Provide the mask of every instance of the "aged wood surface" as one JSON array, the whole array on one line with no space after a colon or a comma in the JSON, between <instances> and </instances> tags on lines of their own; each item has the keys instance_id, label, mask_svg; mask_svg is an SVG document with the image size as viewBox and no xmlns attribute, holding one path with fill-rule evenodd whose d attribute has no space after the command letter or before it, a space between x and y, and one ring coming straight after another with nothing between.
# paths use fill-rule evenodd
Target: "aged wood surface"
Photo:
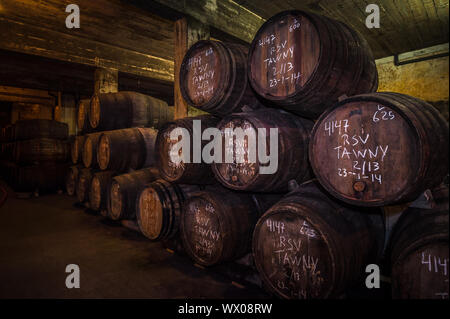
<instances>
[{"instance_id":1,"label":"aged wood surface","mask_svg":"<svg viewBox=\"0 0 450 319\"><path fill-rule=\"evenodd\" d=\"M302 185L275 204L259 219L253 234L253 253L256 267L268 290L280 297L287 299L314 299L337 298L349 287L360 279L367 265L378 260L381 256L384 240L384 231L381 210L365 211L344 206L322 190L316 182L310 182Z\"/></svg>"},{"instance_id":2,"label":"aged wood surface","mask_svg":"<svg viewBox=\"0 0 450 319\"><path fill-rule=\"evenodd\" d=\"M422 192L441 183L448 171L448 157L449 153L448 138L448 124L436 108L425 102L409 96L396 93L374 93L348 98L326 111L316 123L311 135L310 148L310 162L318 180L331 194L346 202L363 206L382 206L413 201Z\"/></svg>"},{"instance_id":3,"label":"aged wood surface","mask_svg":"<svg viewBox=\"0 0 450 319\"><path fill-rule=\"evenodd\" d=\"M81 29L68 29L65 25L66 16L65 7L71 2L50 0L40 1L18 1L8 0L2 2L2 10L0 10L0 27L2 34L0 41L0 48L8 50L101 67L118 69L119 71L167 81L173 81L173 22L147 12L143 13L138 9L121 1L79 1L81 16Z\"/></svg>"}]
</instances>

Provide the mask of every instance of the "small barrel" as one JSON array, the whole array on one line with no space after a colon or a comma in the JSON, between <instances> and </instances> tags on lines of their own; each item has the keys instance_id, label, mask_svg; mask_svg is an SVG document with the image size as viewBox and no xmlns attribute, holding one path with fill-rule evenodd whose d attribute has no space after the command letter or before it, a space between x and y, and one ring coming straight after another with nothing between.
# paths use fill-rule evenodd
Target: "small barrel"
<instances>
[{"instance_id":1,"label":"small barrel","mask_svg":"<svg viewBox=\"0 0 450 319\"><path fill-rule=\"evenodd\" d=\"M111 131L102 134L98 143L97 156L98 166L103 170L112 170L118 172L124 172L130 169L137 169L154 166L155 162L155 143L157 135L157 131L151 128L131 128Z\"/></svg>"},{"instance_id":2,"label":"small barrel","mask_svg":"<svg viewBox=\"0 0 450 319\"><path fill-rule=\"evenodd\" d=\"M91 100L88 114L90 126L93 130L98 131L111 130L134 127L153 127L158 129L165 123L173 120L174 114L174 108L169 108L166 102L140 93L124 91L115 93L103 93L94 95Z\"/></svg>"},{"instance_id":3,"label":"small barrel","mask_svg":"<svg viewBox=\"0 0 450 319\"><path fill-rule=\"evenodd\" d=\"M233 114L224 118L218 125L223 137L222 144L223 148L222 161L212 163L213 172L217 180L223 185L231 189L258 192L282 192L288 190L288 181L295 180L300 184L311 177L311 171L308 160L308 145L310 132L314 124L312 121L298 117L280 110L272 109L260 109L253 112ZM263 161L259 156L260 151L265 156L270 155L269 159ZM264 145L266 150L259 150L257 145ZM271 132L276 133L272 139ZM265 138L263 142L264 135L262 129L265 133Z\"/></svg>"},{"instance_id":4,"label":"small barrel","mask_svg":"<svg viewBox=\"0 0 450 319\"><path fill-rule=\"evenodd\" d=\"M85 135L82 152L82 157L83 163L85 167L97 168L98 166L97 155L98 145L101 135L105 133L106 132L100 132L96 133L93 133Z\"/></svg>"},{"instance_id":5,"label":"small barrel","mask_svg":"<svg viewBox=\"0 0 450 319\"><path fill-rule=\"evenodd\" d=\"M29 120L21 120L16 122L14 126L14 140L23 140L41 138L47 138L64 140L68 139L68 125L64 123L53 120L39 119L33 119Z\"/></svg>"},{"instance_id":6,"label":"small barrel","mask_svg":"<svg viewBox=\"0 0 450 319\"><path fill-rule=\"evenodd\" d=\"M101 171L94 174L92 178L89 193L89 208L95 211L100 211L106 209L107 195L107 189L116 173L112 171Z\"/></svg>"},{"instance_id":7,"label":"small barrel","mask_svg":"<svg viewBox=\"0 0 450 319\"><path fill-rule=\"evenodd\" d=\"M256 195L235 192L218 186L210 186L205 190L193 194L184 202L180 232L182 241L186 252L196 263L205 266L210 266L224 262L234 260L243 256L250 251L252 231L260 215L280 198L280 196Z\"/></svg>"},{"instance_id":8,"label":"small barrel","mask_svg":"<svg viewBox=\"0 0 450 319\"><path fill-rule=\"evenodd\" d=\"M359 94L375 92L378 86L378 78L376 66L370 48L365 40L354 30L342 23L325 17L302 11L285 11L274 16L265 22L258 31L251 45L249 52L249 80L256 93L270 102L292 112L305 117L316 118L326 109L336 102L340 96L345 95L349 96Z\"/></svg>"},{"instance_id":9,"label":"small barrel","mask_svg":"<svg viewBox=\"0 0 450 319\"><path fill-rule=\"evenodd\" d=\"M78 104L77 107L77 117L76 121L78 132L82 134L90 133L93 131L92 130L89 124L88 112L90 105L90 99L81 99Z\"/></svg>"},{"instance_id":10,"label":"small barrel","mask_svg":"<svg viewBox=\"0 0 450 319\"><path fill-rule=\"evenodd\" d=\"M89 200L89 192L94 172L91 168L82 168L79 172L76 191L77 198L79 203L86 204Z\"/></svg>"},{"instance_id":11,"label":"small barrel","mask_svg":"<svg viewBox=\"0 0 450 319\"><path fill-rule=\"evenodd\" d=\"M431 209L408 208L402 215L395 225L388 249L390 253L392 293L393 299L449 299L449 215L448 186L432 191L436 206Z\"/></svg>"},{"instance_id":12,"label":"small barrel","mask_svg":"<svg viewBox=\"0 0 450 319\"><path fill-rule=\"evenodd\" d=\"M69 155L69 145L67 141L55 139L45 138L34 138L36 139L23 140L15 142L14 156L15 161L19 163L53 162L64 162L68 161Z\"/></svg>"},{"instance_id":13,"label":"small barrel","mask_svg":"<svg viewBox=\"0 0 450 319\"><path fill-rule=\"evenodd\" d=\"M160 179L145 186L139 193L136 203L136 216L139 227L143 235L152 240L159 240L172 238L178 233L180 222L183 204L186 199L192 193L200 190L200 186L190 185L179 185Z\"/></svg>"},{"instance_id":14,"label":"small barrel","mask_svg":"<svg viewBox=\"0 0 450 319\"><path fill-rule=\"evenodd\" d=\"M384 243L384 229L382 215L380 209L372 209L364 212L342 204L334 200L319 187L318 183L312 181L301 185L273 206L259 219L253 234L253 253L256 267L263 281L270 292L282 298L290 299L337 298L349 287L361 280L367 264L376 263L381 255Z\"/></svg>"},{"instance_id":15,"label":"small barrel","mask_svg":"<svg viewBox=\"0 0 450 319\"><path fill-rule=\"evenodd\" d=\"M140 190L147 184L154 181L159 178L159 170L151 166L151 168L146 168L132 172L132 173L120 175L113 177L107 192L107 205L108 215L111 219L116 220L130 219L131 220L136 218L136 202L139 190Z\"/></svg>"},{"instance_id":16,"label":"small barrel","mask_svg":"<svg viewBox=\"0 0 450 319\"><path fill-rule=\"evenodd\" d=\"M343 100L325 112L316 123L311 136L309 153L311 166L320 183L336 198L354 205L367 206L383 206L412 201L425 190L440 184L448 173L449 139L449 125L433 106L423 101L406 95L395 93L374 93L352 97Z\"/></svg>"},{"instance_id":17,"label":"small barrel","mask_svg":"<svg viewBox=\"0 0 450 319\"><path fill-rule=\"evenodd\" d=\"M71 159L73 164L83 163L82 162L82 152L84 144L85 138L85 136L81 135L77 135L79 136L75 136L71 143Z\"/></svg>"},{"instance_id":18,"label":"small barrel","mask_svg":"<svg viewBox=\"0 0 450 319\"><path fill-rule=\"evenodd\" d=\"M168 181L184 184L211 184L215 183L214 177L212 172L211 165L203 162L201 151L208 141L200 141L204 130L208 128L216 127L220 119L210 115L200 115L202 116L184 118L168 123L158 131L156 142L156 162L161 174L162 178ZM180 134L175 140L170 138L172 130L184 130L190 137L186 136L185 147L175 149L177 144L181 143L183 139ZM182 161L178 163L172 160L173 156L178 156L182 158L187 154L183 154L187 148L189 152L189 162ZM194 139L199 147L200 153L194 152ZM194 136L194 127L197 132L198 136Z\"/></svg>"},{"instance_id":19,"label":"small barrel","mask_svg":"<svg viewBox=\"0 0 450 319\"><path fill-rule=\"evenodd\" d=\"M68 170L65 181L66 191L69 196L75 196L76 192L77 185L79 173L81 168L81 166L77 165L75 166L71 166Z\"/></svg>"},{"instance_id":20,"label":"small barrel","mask_svg":"<svg viewBox=\"0 0 450 319\"><path fill-rule=\"evenodd\" d=\"M247 76L247 58L248 48L242 45L233 43L227 43L211 40L201 40L194 44L187 52L183 60L180 71L180 90L184 98L190 105L207 112L220 117L233 113L240 112L243 106L255 107L259 105L253 91L248 83Z\"/></svg>"}]
</instances>

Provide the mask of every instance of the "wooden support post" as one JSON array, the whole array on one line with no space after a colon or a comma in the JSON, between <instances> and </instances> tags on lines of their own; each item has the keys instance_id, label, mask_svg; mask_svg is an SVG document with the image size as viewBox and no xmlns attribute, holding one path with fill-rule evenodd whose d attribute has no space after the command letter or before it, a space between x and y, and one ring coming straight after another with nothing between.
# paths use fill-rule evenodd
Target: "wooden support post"
<instances>
[{"instance_id":1,"label":"wooden support post","mask_svg":"<svg viewBox=\"0 0 450 319\"><path fill-rule=\"evenodd\" d=\"M97 68L95 71L95 79L94 90L95 94L102 93L111 93L118 92L118 70L114 69Z\"/></svg>"},{"instance_id":2,"label":"wooden support post","mask_svg":"<svg viewBox=\"0 0 450 319\"><path fill-rule=\"evenodd\" d=\"M175 52L174 56L175 60L174 71L175 69L174 96L175 107L174 118L177 119L189 116L188 115L188 104L181 95L179 79L179 75L182 61L188 49L196 42L202 39L209 39L210 34L209 31L209 27L204 25L199 22L192 19L183 18L175 21Z\"/></svg>"}]
</instances>

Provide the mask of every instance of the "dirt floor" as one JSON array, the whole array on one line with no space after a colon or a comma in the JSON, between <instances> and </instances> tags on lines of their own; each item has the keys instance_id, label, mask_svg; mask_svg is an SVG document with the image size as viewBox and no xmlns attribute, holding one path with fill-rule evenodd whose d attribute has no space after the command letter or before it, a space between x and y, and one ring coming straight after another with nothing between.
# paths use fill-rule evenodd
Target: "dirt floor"
<instances>
[{"instance_id":1,"label":"dirt floor","mask_svg":"<svg viewBox=\"0 0 450 319\"><path fill-rule=\"evenodd\" d=\"M233 285L230 277L210 269L202 269L195 266L191 260L184 256L172 253L164 248L160 243L151 242L141 235L120 225L107 220L101 216L89 214L79 207L74 206L75 198L62 194L49 195L20 199L8 189L8 198L0 210L0 298L265 298L269 296L256 286L247 285L243 288ZM68 275L65 271L68 264L77 264L80 269L80 289L68 289L65 284Z\"/></svg>"}]
</instances>

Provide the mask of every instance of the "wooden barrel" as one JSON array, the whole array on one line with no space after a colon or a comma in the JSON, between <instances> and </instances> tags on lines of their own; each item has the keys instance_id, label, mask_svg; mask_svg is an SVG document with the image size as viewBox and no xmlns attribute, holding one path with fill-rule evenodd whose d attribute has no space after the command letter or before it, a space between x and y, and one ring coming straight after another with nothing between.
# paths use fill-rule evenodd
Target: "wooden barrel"
<instances>
[{"instance_id":1,"label":"wooden barrel","mask_svg":"<svg viewBox=\"0 0 450 319\"><path fill-rule=\"evenodd\" d=\"M77 198L79 203L87 203L89 200L89 192L93 176L95 172L95 171L90 168L82 168L79 172L76 191Z\"/></svg>"},{"instance_id":2,"label":"wooden barrel","mask_svg":"<svg viewBox=\"0 0 450 319\"><path fill-rule=\"evenodd\" d=\"M311 171L308 161L308 151L309 135L314 123L309 120L298 117L280 110L272 109L260 109L253 112L233 114L226 117L219 123L218 128L222 131L223 142L222 163L213 162L212 166L215 177L223 185L232 189L259 192L269 192L288 191L288 181L295 180L300 183L310 179ZM269 154L276 158L276 162L261 164L257 148L260 129L264 129L266 134L266 151L262 151L264 155ZM270 131L277 129L275 137L278 144L277 149L277 154L272 154L269 145L276 143L270 139ZM241 129L245 133L246 129L250 132L246 137L238 138L237 129ZM249 150L250 145L254 145L254 160L250 160L251 156ZM227 160L227 151L231 160ZM232 131L227 133L227 129Z\"/></svg>"},{"instance_id":3,"label":"wooden barrel","mask_svg":"<svg viewBox=\"0 0 450 319\"><path fill-rule=\"evenodd\" d=\"M235 192L218 186L210 186L205 190L193 194L185 201L181 218L180 235L186 252L197 264L209 266L228 261L234 260L241 257L250 251L252 233L257 220L262 214L267 209L278 200L280 196L256 195Z\"/></svg>"},{"instance_id":4,"label":"wooden barrel","mask_svg":"<svg viewBox=\"0 0 450 319\"><path fill-rule=\"evenodd\" d=\"M83 135L79 135L74 137L71 144L71 159L73 164L83 163L82 162L83 158L82 157L82 153L86 136Z\"/></svg>"},{"instance_id":5,"label":"wooden barrel","mask_svg":"<svg viewBox=\"0 0 450 319\"><path fill-rule=\"evenodd\" d=\"M192 193L200 190L200 186L190 185L179 185L160 179L145 186L139 193L136 203L136 218L140 229L143 235L152 240L158 240L172 238L178 233L180 223L182 207L185 200Z\"/></svg>"},{"instance_id":6,"label":"wooden barrel","mask_svg":"<svg viewBox=\"0 0 450 319\"><path fill-rule=\"evenodd\" d=\"M84 134L93 132L89 124L88 113L88 112L90 105L90 99L81 99L78 104L77 107L77 116L76 121L78 132Z\"/></svg>"},{"instance_id":7,"label":"wooden barrel","mask_svg":"<svg viewBox=\"0 0 450 319\"><path fill-rule=\"evenodd\" d=\"M189 105L218 116L223 116L241 111L243 106L257 107L259 104L252 89L248 83L247 76L247 59L248 47L239 44L227 43L211 40L201 40L194 44L187 52L183 60L180 71L180 89L183 96Z\"/></svg>"},{"instance_id":8,"label":"wooden barrel","mask_svg":"<svg viewBox=\"0 0 450 319\"><path fill-rule=\"evenodd\" d=\"M301 11L285 11L274 16L265 22L258 31L251 45L249 52L249 80L255 92L265 99L285 109L302 116L316 118L327 108L337 101L344 94L348 96L373 92L377 91L378 81L377 70L370 48L367 43L357 32L340 22L321 16Z\"/></svg>"},{"instance_id":9,"label":"wooden barrel","mask_svg":"<svg viewBox=\"0 0 450 319\"><path fill-rule=\"evenodd\" d=\"M85 167L97 168L98 166L97 155L98 145L101 135L105 133L106 132L96 132L98 133L93 133L85 135L82 152L82 157L83 163Z\"/></svg>"},{"instance_id":10,"label":"wooden barrel","mask_svg":"<svg viewBox=\"0 0 450 319\"><path fill-rule=\"evenodd\" d=\"M134 127L153 127L157 129L167 122L173 120L174 108L169 108L166 102L140 93L124 91L115 93L103 93L94 95L91 100L89 111L89 122L92 129L97 131L106 130L111 130Z\"/></svg>"},{"instance_id":11,"label":"wooden barrel","mask_svg":"<svg viewBox=\"0 0 450 319\"><path fill-rule=\"evenodd\" d=\"M102 171L100 172L94 173L91 182L89 193L89 208L96 211L106 210L107 194L107 189L116 173L112 171Z\"/></svg>"},{"instance_id":12,"label":"wooden barrel","mask_svg":"<svg viewBox=\"0 0 450 319\"><path fill-rule=\"evenodd\" d=\"M67 174L68 164L66 163L43 163L38 165L22 166L18 166L16 174L16 180L14 184L14 190L18 192L32 192L37 191L40 193L48 193L62 190L64 186L64 179Z\"/></svg>"},{"instance_id":13,"label":"wooden barrel","mask_svg":"<svg viewBox=\"0 0 450 319\"><path fill-rule=\"evenodd\" d=\"M40 138L44 138L59 139L64 140L68 139L68 125L64 123L53 120L39 119L33 119L29 120L21 120L16 122L14 126L14 140L23 140Z\"/></svg>"},{"instance_id":14,"label":"wooden barrel","mask_svg":"<svg viewBox=\"0 0 450 319\"><path fill-rule=\"evenodd\" d=\"M151 168L146 168L132 172L132 173L120 175L113 177L110 185L107 191L107 205L108 215L112 220L135 219L136 217L136 202L139 190L140 190L147 184L159 178L159 170L151 166Z\"/></svg>"},{"instance_id":15,"label":"wooden barrel","mask_svg":"<svg viewBox=\"0 0 450 319\"><path fill-rule=\"evenodd\" d=\"M436 207L430 209L408 208L396 223L390 242L390 249L392 295L393 299L449 299L449 213L448 186L432 192L434 199L437 203Z\"/></svg>"},{"instance_id":16,"label":"wooden barrel","mask_svg":"<svg viewBox=\"0 0 450 319\"><path fill-rule=\"evenodd\" d=\"M123 129L106 132L102 134L98 143L97 156L98 166L103 170L112 170L118 172L123 172L129 169L138 169L153 166L155 165L155 143L157 135L157 131L151 128L130 128L128 129Z\"/></svg>"},{"instance_id":17,"label":"wooden barrel","mask_svg":"<svg viewBox=\"0 0 450 319\"><path fill-rule=\"evenodd\" d=\"M71 166L68 170L66 177L65 183L66 187L66 191L69 196L75 196L76 192L77 185L79 173L81 166L77 165L75 166Z\"/></svg>"},{"instance_id":18,"label":"wooden barrel","mask_svg":"<svg viewBox=\"0 0 450 319\"><path fill-rule=\"evenodd\" d=\"M200 115L202 116L184 118L168 123L158 131L156 142L156 162L161 174L162 178L168 181L184 184L211 184L215 183L214 177L212 172L211 165L203 162L200 153L200 158L194 158L193 145L195 138L197 143L201 137L193 137L193 130L194 120L201 128L201 134L208 128L217 126L219 119L210 115ZM177 128L186 129L190 136L189 145L190 163L183 162L177 163L171 160L171 152L175 144L182 140L181 136L173 141L170 137L171 132ZM209 142L201 141L201 149ZM184 149L180 148L179 156L183 156Z\"/></svg>"},{"instance_id":19,"label":"wooden barrel","mask_svg":"<svg viewBox=\"0 0 450 319\"><path fill-rule=\"evenodd\" d=\"M375 93L351 97L340 102L325 112L316 123L311 136L309 156L312 167L320 183L335 197L354 205L369 206L380 206L412 201L424 190L440 184L448 172L449 139L448 132L448 124L433 106L419 99L396 93Z\"/></svg>"},{"instance_id":20,"label":"wooden barrel","mask_svg":"<svg viewBox=\"0 0 450 319\"><path fill-rule=\"evenodd\" d=\"M66 162L69 157L69 145L67 141L55 139L45 138L34 138L36 139L23 140L15 142L14 157L16 162L21 163L50 162Z\"/></svg>"},{"instance_id":21,"label":"wooden barrel","mask_svg":"<svg viewBox=\"0 0 450 319\"><path fill-rule=\"evenodd\" d=\"M384 241L384 228L381 212L365 212L343 205L321 190L317 182L313 181L302 185L274 205L259 219L253 234L253 253L256 267L263 281L270 292L280 297L288 299L336 298L364 276L366 265L376 263L382 252Z\"/></svg>"}]
</instances>

